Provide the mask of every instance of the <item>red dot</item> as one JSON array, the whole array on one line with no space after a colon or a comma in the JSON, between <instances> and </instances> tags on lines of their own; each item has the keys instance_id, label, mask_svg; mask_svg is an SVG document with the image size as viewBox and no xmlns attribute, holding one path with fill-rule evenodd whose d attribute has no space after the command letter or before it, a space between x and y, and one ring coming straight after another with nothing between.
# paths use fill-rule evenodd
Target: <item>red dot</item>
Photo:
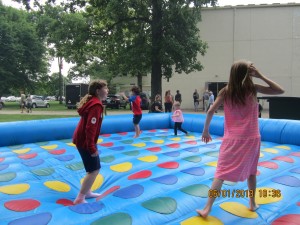
<instances>
[{"instance_id":1,"label":"red dot","mask_svg":"<svg viewBox=\"0 0 300 225\"><path fill-rule=\"evenodd\" d=\"M32 210L40 206L40 202L36 200L30 199L25 199L21 200L13 200L5 203L4 205L7 209L18 212L23 212Z\"/></svg>"},{"instance_id":2,"label":"red dot","mask_svg":"<svg viewBox=\"0 0 300 225\"><path fill-rule=\"evenodd\" d=\"M140 179L147 178L151 176L152 174L153 173L149 170L142 170L144 171L140 171L129 176L128 177L129 180Z\"/></svg>"},{"instance_id":3,"label":"red dot","mask_svg":"<svg viewBox=\"0 0 300 225\"><path fill-rule=\"evenodd\" d=\"M168 169L175 169L179 167L179 163L175 162L164 162L166 163L158 164L158 167Z\"/></svg>"}]
</instances>

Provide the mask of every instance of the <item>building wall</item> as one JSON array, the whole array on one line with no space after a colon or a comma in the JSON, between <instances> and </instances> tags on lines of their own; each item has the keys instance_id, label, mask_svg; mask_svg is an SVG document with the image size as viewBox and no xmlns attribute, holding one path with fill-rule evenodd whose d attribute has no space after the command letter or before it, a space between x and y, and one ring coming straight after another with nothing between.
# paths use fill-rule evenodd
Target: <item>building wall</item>
<instances>
[{"instance_id":1,"label":"building wall","mask_svg":"<svg viewBox=\"0 0 300 225\"><path fill-rule=\"evenodd\" d=\"M254 5L236 6L230 6L211 8L203 8L202 13L202 22L199 23L200 35L201 39L207 42L209 47L204 57L199 54L199 59L204 66L204 70L199 72L195 72L188 74L175 74L169 81L163 80L162 85L163 95L166 90L170 90L174 96L179 89L182 95L182 109L193 109L193 101L192 94L196 88L201 95L204 92L210 82L228 82L230 68L233 62L239 59L246 59L252 61L257 68L265 75L282 85L285 90L284 96L300 97L300 4L291 3L291 4ZM120 84L120 90L130 89L130 83L137 83L136 78L126 78L122 77L115 81ZM147 77L143 77L143 89L150 94L151 88L151 79L149 74ZM264 108L268 108L268 104L265 99L262 103ZM260 83L259 79L254 81ZM258 94L259 97L264 95Z\"/></svg>"},{"instance_id":2,"label":"building wall","mask_svg":"<svg viewBox=\"0 0 300 225\"><path fill-rule=\"evenodd\" d=\"M252 61L257 68L265 75L282 85L286 91L284 96L300 97L300 4L273 4L271 5L261 5L231 6L212 8L204 8L202 12L202 21L199 25L201 39L206 41L209 47L204 57L199 56L199 60L203 63L204 67L203 71L188 74L175 75L169 82L163 81L163 91L170 89L174 95L177 89L182 93L183 100L182 108L193 108L193 103L192 94L196 88L200 94L206 89L207 82L224 82L228 81L231 64L238 59L246 59ZM263 108L268 108L268 104L265 100Z\"/></svg>"}]
</instances>

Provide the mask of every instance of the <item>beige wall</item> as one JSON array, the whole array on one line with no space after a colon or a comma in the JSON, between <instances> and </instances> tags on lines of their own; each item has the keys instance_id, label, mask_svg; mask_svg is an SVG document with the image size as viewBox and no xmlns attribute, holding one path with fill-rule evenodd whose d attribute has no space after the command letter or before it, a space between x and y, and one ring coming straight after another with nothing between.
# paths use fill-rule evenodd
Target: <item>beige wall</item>
<instances>
[{"instance_id":1,"label":"beige wall","mask_svg":"<svg viewBox=\"0 0 300 225\"><path fill-rule=\"evenodd\" d=\"M169 89L174 96L177 90L180 90L183 99L182 108L187 109L193 108L193 103L192 94L196 88L200 94L206 89L205 85L209 82L226 82L228 79L230 67L235 60L242 59L246 59L252 61L261 72L282 85L285 89L285 96L300 97L300 4L287 4L283 5L275 4L270 5L261 5L231 6L212 8L204 8L202 12L202 21L199 25L201 39L207 42L209 47L204 57L200 55L199 59L204 66L204 71L196 72L189 74L175 74L169 81L163 80L162 93ZM150 85L150 76L143 78L143 84L146 90L151 90ZM129 81L121 82L126 84L136 82L136 78ZM268 108L268 103L264 101L264 108Z\"/></svg>"},{"instance_id":2,"label":"beige wall","mask_svg":"<svg viewBox=\"0 0 300 225\"><path fill-rule=\"evenodd\" d=\"M183 98L182 108L192 108L192 94L195 88L202 93L207 82L220 82L227 81L231 64L236 60L241 59L246 59L252 61L263 73L282 85L286 91L284 96L289 96L300 97L300 4L294 4L280 5L275 4L271 5L253 5L204 9L202 12L202 21L199 25L200 31L200 37L208 43L209 47L204 57L199 56L199 59L205 67L203 71L193 73L186 75L175 75L169 82L163 81L163 90L169 89L174 93L178 89L182 92ZM263 106L268 107L266 100Z\"/></svg>"}]
</instances>

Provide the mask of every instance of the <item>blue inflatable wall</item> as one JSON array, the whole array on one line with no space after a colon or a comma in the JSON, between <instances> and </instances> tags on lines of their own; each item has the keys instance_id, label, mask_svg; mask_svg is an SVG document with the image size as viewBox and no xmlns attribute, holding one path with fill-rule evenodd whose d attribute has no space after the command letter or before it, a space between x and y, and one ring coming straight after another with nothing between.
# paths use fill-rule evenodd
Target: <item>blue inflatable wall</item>
<instances>
[{"instance_id":1,"label":"blue inflatable wall","mask_svg":"<svg viewBox=\"0 0 300 225\"><path fill-rule=\"evenodd\" d=\"M98 141L98 148L101 153L101 170L92 188L94 191L102 194L98 199L89 199L87 204L73 205L72 202L78 193L81 181L85 173L80 157L71 139L79 118L54 119L33 121L0 123L0 224L21 225L25 224L54 225L60 224L127 225L171 225L218 224L233 225L237 224L274 225L300 225L300 137L300 121L265 119L259 119L262 142L257 175L257 191L256 198L261 207L255 212L248 211L247 182L225 182L220 197L216 199L212 212L207 219L200 218L194 210L204 206L207 200L210 186L213 178L223 134L223 116L213 116L210 130L214 141L207 144L201 142L201 132L204 126L205 114L185 114L183 127L190 132L188 136L181 133L174 137L173 124L169 113L162 114L144 114L140 125L143 132L139 138L133 138L132 114L105 117Z\"/></svg>"}]
</instances>

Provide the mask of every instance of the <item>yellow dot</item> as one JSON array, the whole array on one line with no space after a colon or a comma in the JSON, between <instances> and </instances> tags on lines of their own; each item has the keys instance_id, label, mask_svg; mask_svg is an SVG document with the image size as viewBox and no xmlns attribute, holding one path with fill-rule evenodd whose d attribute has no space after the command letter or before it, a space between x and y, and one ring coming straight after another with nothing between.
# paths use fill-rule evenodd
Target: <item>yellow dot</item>
<instances>
[{"instance_id":1,"label":"yellow dot","mask_svg":"<svg viewBox=\"0 0 300 225\"><path fill-rule=\"evenodd\" d=\"M125 172L129 171L132 167L132 163L128 162L123 162L125 163L122 163L110 166L110 169L116 172Z\"/></svg>"},{"instance_id":2,"label":"yellow dot","mask_svg":"<svg viewBox=\"0 0 300 225\"><path fill-rule=\"evenodd\" d=\"M216 167L217 167L217 161L214 161L210 162L204 164L206 165Z\"/></svg>"},{"instance_id":3,"label":"yellow dot","mask_svg":"<svg viewBox=\"0 0 300 225\"><path fill-rule=\"evenodd\" d=\"M77 146L73 143L69 143L66 145L75 147Z\"/></svg>"},{"instance_id":4,"label":"yellow dot","mask_svg":"<svg viewBox=\"0 0 300 225\"><path fill-rule=\"evenodd\" d=\"M180 137L176 137L174 138L169 139L175 141L180 141L182 139Z\"/></svg>"},{"instance_id":5,"label":"yellow dot","mask_svg":"<svg viewBox=\"0 0 300 225\"><path fill-rule=\"evenodd\" d=\"M97 140L97 144L102 143L103 142L103 138L102 140L101 138Z\"/></svg>"},{"instance_id":6,"label":"yellow dot","mask_svg":"<svg viewBox=\"0 0 300 225\"><path fill-rule=\"evenodd\" d=\"M155 141L151 141L157 144L163 144L164 142L164 140L153 140Z\"/></svg>"},{"instance_id":7,"label":"yellow dot","mask_svg":"<svg viewBox=\"0 0 300 225\"><path fill-rule=\"evenodd\" d=\"M262 151L271 153L276 154L278 153L278 150L271 148L266 148L262 150Z\"/></svg>"},{"instance_id":8,"label":"yellow dot","mask_svg":"<svg viewBox=\"0 0 300 225\"><path fill-rule=\"evenodd\" d=\"M5 194L21 194L27 191L30 187L30 185L28 184L16 184L14 185L1 186L0 188L0 192L4 193Z\"/></svg>"},{"instance_id":9,"label":"yellow dot","mask_svg":"<svg viewBox=\"0 0 300 225\"><path fill-rule=\"evenodd\" d=\"M147 145L144 143L134 143L136 144L132 144L132 146L139 147L145 147Z\"/></svg>"},{"instance_id":10,"label":"yellow dot","mask_svg":"<svg viewBox=\"0 0 300 225\"><path fill-rule=\"evenodd\" d=\"M71 188L70 187L69 185L63 182L59 181L47 181L43 184L47 187L53 190L60 192L69 192Z\"/></svg>"},{"instance_id":11,"label":"yellow dot","mask_svg":"<svg viewBox=\"0 0 300 225\"><path fill-rule=\"evenodd\" d=\"M91 188L92 191L94 191L100 188L102 185L104 181L104 177L100 174L98 174ZM84 178L81 179L81 185L82 183Z\"/></svg>"},{"instance_id":12,"label":"yellow dot","mask_svg":"<svg viewBox=\"0 0 300 225\"><path fill-rule=\"evenodd\" d=\"M249 210L245 205L235 202L225 202L221 204L220 203L220 207L224 210L234 215L244 218L251 218L253 219L258 217L257 213Z\"/></svg>"},{"instance_id":13,"label":"yellow dot","mask_svg":"<svg viewBox=\"0 0 300 225\"><path fill-rule=\"evenodd\" d=\"M181 222L180 225L211 225L223 225L223 224L218 218L211 216L206 217L208 218L204 218L200 216L193 216L195 217L188 218L188 219Z\"/></svg>"},{"instance_id":14,"label":"yellow dot","mask_svg":"<svg viewBox=\"0 0 300 225\"><path fill-rule=\"evenodd\" d=\"M276 146L273 148L278 148L286 150L291 150L291 148L287 146L281 145L280 146Z\"/></svg>"},{"instance_id":15,"label":"yellow dot","mask_svg":"<svg viewBox=\"0 0 300 225\"><path fill-rule=\"evenodd\" d=\"M25 148L23 149L13 150L14 153L19 154L24 154L30 151L30 148Z\"/></svg>"},{"instance_id":16,"label":"yellow dot","mask_svg":"<svg viewBox=\"0 0 300 225\"><path fill-rule=\"evenodd\" d=\"M282 194L280 197L274 196L272 198L272 190L274 190L273 188L265 187L261 187L256 189L255 199L256 203L260 205L261 204L268 204L280 201L283 199ZM260 195L261 193L261 197Z\"/></svg>"},{"instance_id":17,"label":"yellow dot","mask_svg":"<svg viewBox=\"0 0 300 225\"><path fill-rule=\"evenodd\" d=\"M58 145L56 144L53 145L43 146L40 147L46 150L52 150L58 147Z\"/></svg>"},{"instance_id":18,"label":"yellow dot","mask_svg":"<svg viewBox=\"0 0 300 225\"><path fill-rule=\"evenodd\" d=\"M154 155L149 155L151 156L146 156L138 158L138 160L145 162L154 162L158 160L158 157Z\"/></svg>"}]
</instances>

